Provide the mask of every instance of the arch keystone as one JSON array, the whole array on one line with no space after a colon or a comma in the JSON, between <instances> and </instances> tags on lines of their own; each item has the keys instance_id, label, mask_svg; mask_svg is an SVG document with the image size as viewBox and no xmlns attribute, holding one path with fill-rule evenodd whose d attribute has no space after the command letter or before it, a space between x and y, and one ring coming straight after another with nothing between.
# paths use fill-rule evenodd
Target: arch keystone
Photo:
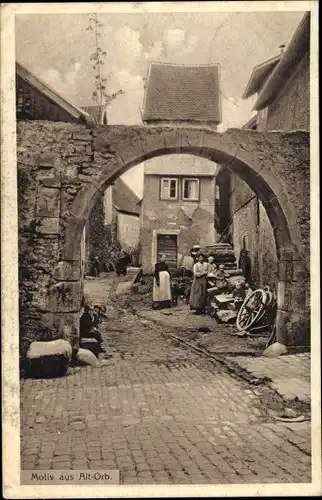
<instances>
[{"instance_id":1,"label":"arch keystone","mask_svg":"<svg viewBox=\"0 0 322 500\"><path fill-rule=\"evenodd\" d=\"M165 127L166 128L163 128L161 133L165 148L167 150L172 153L181 153L182 135L181 129L179 128L174 129L170 128L169 129Z\"/></svg>"},{"instance_id":2,"label":"arch keystone","mask_svg":"<svg viewBox=\"0 0 322 500\"><path fill-rule=\"evenodd\" d=\"M181 142L182 152L189 152L189 150L194 151L194 154L201 155L202 150L204 141L205 129L193 129L181 128Z\"/></svg>"}]
</instances>

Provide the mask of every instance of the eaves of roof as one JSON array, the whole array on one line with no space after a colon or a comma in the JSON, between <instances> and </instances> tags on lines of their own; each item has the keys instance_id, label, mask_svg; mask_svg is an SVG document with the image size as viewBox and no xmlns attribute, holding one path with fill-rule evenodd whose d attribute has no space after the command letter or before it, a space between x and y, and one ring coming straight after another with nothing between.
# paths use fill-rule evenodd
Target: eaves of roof
<instances>
[{"instance_id":1,"label":"eaves of roof","mask_svg":"<svg viewBox=\"0 0 322 500\"><path fill-rule=\"evenodd\" d=\"M266 107L274 98L285 82L289 77L291 73L303 57L305 53L309 52L310 42L310 12L306 12L291 40L281 59L267 80L261 91L253 108L253 110L259 111Z\"/></svg>"},{"instance_id":2,"label":"eaves of roof","mask_svg":"<svg viewBox=\"0 0 322 500\"><path fill-rule=\"evenodd\" d=\"M114 204L113 205L113 206L119 214L120 213L127 215L131 215L130 216L139 218L140 216L140 214L139 213L125 210L119 207Z\"/></svg>"},{"instance_id":3,"label":"eaves of roof","mask_svg":"<svg viewBox=\"0 0 322 500\"><path fill-rule=\"evenodd\" d=\"M281 58L281 53L279 55L262 63L254 68L250 78L243 95L242 98L247 99L255 94L259 91L266 79L273 70L280 60Z\"/></svg>"}]
</instances>

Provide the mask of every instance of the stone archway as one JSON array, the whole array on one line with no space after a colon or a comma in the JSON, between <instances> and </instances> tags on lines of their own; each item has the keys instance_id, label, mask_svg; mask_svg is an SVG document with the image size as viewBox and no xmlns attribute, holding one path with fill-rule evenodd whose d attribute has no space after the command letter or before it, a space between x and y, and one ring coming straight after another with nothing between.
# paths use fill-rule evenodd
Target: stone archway
<instances>
[{"instance_id":1,"label":"stone archway","mask_svg":"<svg viewBox=\"0 0 322 500\"><path fill-rule=\"evenodd\" d=\"M308 231L309 215L309 141L308 134L302 131L290 133L272 132L264 134L253 131L234 129L229 130L222 135L209 130L177 128L118 127L100 127L92 130L94 158L92 170L91 182L83 186L69 207L69 214L65 224L65 239L61 254L61 266L78 266L80 242L83 227L98 197L116 178L143 161L159 155L179 153L195 155L212 160L229 168L243 179L260 199L264 206L274 231L278 261L278 287L277 340L286 345L296 343L301 330L307 322L308 269L309 241Z\"/></svg>"},{"instance_id":2,"label":"stone archway","mask_svg":"<svg viewBox=\"0 0 322 500\"><path fill-rule=\"evenodd\" d=\"M114 180L133 166L147 159L160 155L177 153L190 154L212 160L232 170L246 182L262 202L274 231L278 261L278 302L277 333L279 342L290 345L298 343L302 333L308 326L310 315L309 311L310 199L309 133L299 131L287 133L279 132L260 133L256 131L232 129L220 134L207 129L133 126L102 126L90 129L82 125L32 121L19 123L17 137L18 168L22 189L19 205L21 278L19 282L21 302L29 321L31 312L35 319L36 331L38 318L43 318L63 331L64 336L77 341L81 294L80 250L83 227L97 199Z\"/></svg>"}]
</instances>

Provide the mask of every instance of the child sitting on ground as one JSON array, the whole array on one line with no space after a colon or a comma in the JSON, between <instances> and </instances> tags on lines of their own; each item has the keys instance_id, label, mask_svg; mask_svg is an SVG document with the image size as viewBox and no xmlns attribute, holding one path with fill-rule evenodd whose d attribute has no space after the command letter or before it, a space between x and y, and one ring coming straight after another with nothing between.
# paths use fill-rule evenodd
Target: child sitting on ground
<instances>
[{"instance_id":1,"label":"child sitting on ground","mask_svg":"<svg viewBox=\"0 0 322 500\"><path fill-rule=\"evenodd\" d=\"M98 318L97 313L97 305L96 307L96 311L95 315L92 311L91 306L87 304L84 307L84 312L80 319L80 339L87 339L92 338L96 340L100 344L101 348L101 352L105 352L102 346L103 341L102 337L100 333L97 329L97 322Z\"/></svg>"},{"instance_id":2,"label":"child sitting on ground","mask_svg":"<svg viewBox=\"0 0 322 500\"><path fill-rule=\"evenodd\" d=\"M223 264L219 264L218 269L215 273L215 288L216 286L218 292L222 293L226 293L227 292L229 287L228 280L229 275L228 274L225 270L225 265Z\"/></svg>"},{"instance_id":3,"label":"child sitting on ground","mask_svg":"<svg viewBox=\"0 0 322 500\"><path fill-rule=\"evenodd\" d=\"M233 290L232 295L234 300L233 305L233 309L235 310L239 310L246 296L245 282L238 280L236 283L235 287Z\"/></svg>"}]
</instances>

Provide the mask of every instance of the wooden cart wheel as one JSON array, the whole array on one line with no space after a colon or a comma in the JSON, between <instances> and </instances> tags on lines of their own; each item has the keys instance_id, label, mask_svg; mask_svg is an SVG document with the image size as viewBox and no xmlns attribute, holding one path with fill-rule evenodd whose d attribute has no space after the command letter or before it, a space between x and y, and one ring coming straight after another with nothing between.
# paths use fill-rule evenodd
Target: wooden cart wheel
<instances>
[{"instance_id":1,"label":"wooden cart wheel","mask_svg":"<svg viewBox=\"0 0 322 500\"><path fill-rule=\"evenodd\" d=\"M236 321L236 326L239 331L246 331L251 328L252 325L254 325L262 318L266 311L266 305L268 298L267 292L262 289L258 289L253 292L246 298L241 307L238 313Z\"/></svg>"}]
</instances>

